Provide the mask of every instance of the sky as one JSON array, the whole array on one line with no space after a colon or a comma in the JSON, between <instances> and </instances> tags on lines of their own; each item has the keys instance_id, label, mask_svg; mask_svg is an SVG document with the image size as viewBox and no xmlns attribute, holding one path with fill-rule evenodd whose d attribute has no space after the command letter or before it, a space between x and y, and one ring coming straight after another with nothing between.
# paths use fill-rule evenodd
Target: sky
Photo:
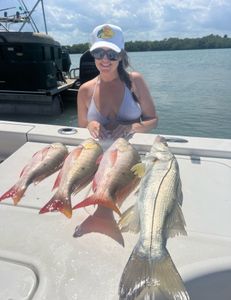
<instances>
[{"instance_id":1,"label":"sky","mask_svg":"<svg viewBox=\"0 0 231 300\"><path fill-rule=\"evenodd\" d=\"M202 37L211 34L217 34L221 36L227 35L231 37L231 0L44 0L45 13L48 32L51 36L63 45L70 45L89 42L91 33L94 27L101 24L108 23L114 24L120 26L124 33L125 41L148 40L161 40L172 37L183 38ZM17 7L8 10L8 15L13 14L20 5L20 1L24 1L28 9L31 10L38 0L0 0L0 9L11 7ZM42 14L41 3L39 3L32 16L41 33L45 31ZM9 30L16 30L17 26L11 26ZM31 31L31 27L28 26L24 29ZM3 16L3 11L0 11L0 17Z\"/></svg>"}]
</instances>

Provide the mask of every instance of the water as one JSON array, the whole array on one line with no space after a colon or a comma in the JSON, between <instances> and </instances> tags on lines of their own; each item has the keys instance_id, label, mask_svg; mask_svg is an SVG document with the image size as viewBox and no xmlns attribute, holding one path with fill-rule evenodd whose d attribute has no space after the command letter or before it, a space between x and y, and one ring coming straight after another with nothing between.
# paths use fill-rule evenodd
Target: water
<instances>
[{"instance_id":1,"label":"water","mask_svg":"<svg viewBox=\"0 0 231 300\"><path fill-rule=\"evenodd\" d=\"M142 73L152 94L156 107L159 118L158 128L152 132L156 133L174 135L193 136L223 138L231 138L231 49L213 49L211 50L164 51L156 52L143 52L129 53L131 64L134 69ZM4 119L31 122L54 124L68 126L77 126L76 104L67 104L63 115L51 117L45 116L9 116L5 117L0 115L0 119ZM71 55L73 68L78 66L80 55Z\"/></svg>"}]
</instances>

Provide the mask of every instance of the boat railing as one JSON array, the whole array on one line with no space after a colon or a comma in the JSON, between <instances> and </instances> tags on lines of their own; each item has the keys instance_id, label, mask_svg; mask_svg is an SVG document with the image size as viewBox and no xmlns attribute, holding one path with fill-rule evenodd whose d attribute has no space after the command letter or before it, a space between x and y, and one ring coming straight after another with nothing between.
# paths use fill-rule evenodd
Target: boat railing
<instances>
[{"instance_id":1,"label":"boat railing","mask_svg":"<svg viewBox=\"0 0 231 300\"><path fill-rule=\"evenodd\" d=\"M69 74L70 79L78 78L79 76L79 67L74 68L70 69Z\"/></svg>"}]
</instances>

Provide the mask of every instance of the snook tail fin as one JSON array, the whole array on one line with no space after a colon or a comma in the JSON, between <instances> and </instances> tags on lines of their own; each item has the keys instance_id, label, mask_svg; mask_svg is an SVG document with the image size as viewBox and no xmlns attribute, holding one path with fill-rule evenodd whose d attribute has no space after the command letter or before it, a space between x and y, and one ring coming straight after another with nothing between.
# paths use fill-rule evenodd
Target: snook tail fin
<instances>
[{"instance_id":1,"label":"snook tail fin","mask_svg":"<svg viewBox=\"0 0 231 300\"><path fill-rule=\"evenodd\" d=\"M72 211L71 200L66 198L58 192L56 192L54 196L51 199L45 206L40 209L39 213L41 214L54 211L58 211L57 210L64 214L67 218L71 218L72 216Z\"/></svg>"},{"instance_id":2,"label":"snook tail fin","mask_svg":"<svg viewBox=\"0 0 231 300\"><path fill-rule=\"evenodd\" d=\"M120 300L146 299L155 300L159 299L184 300L191 300L186 290L183 282L166 248L164 253L161 257L157 257L151 260L146 257L142 257L137 254L136 247L130 257L125 268L120 281L119 292Z\"/></svg>"}]
</instances>

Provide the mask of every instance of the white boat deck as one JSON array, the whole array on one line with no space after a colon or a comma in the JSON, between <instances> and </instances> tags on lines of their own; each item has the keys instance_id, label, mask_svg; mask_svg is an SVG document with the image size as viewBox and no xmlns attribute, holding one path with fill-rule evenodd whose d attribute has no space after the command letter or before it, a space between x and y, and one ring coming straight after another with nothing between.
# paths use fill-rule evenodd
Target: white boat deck
<instances>
[{"instance_id":1,"label":"white boat deck","mask_svg":"<svg viewBox=\"0 0 231 300\"><path fill-rule=\"evenodd\" d=\"M95 208L91 207L84 209L75 210L71 219L67 219L63 214L57 212L38 215L39 209L52 197L51 189L57 174L54 174L36 186L30 185L17 207L13 205L12 199L1 201L0 206L0 299L66 300L113 300L118 299L118 288L121 275L132 250L139 236L127 232L121 236L117 233L113 238L99 232L90 232L78 237L73 237L76 227L83 223L82 229L87 220L92 222L92 228L96 228L93 215ZM169 239L167 247L184 281L192 300L230 300L231 288L231 201L230 193L231 173L231 140L207 139L200 138L178 137L187 139L188 143L169 142L169 146L176 155L179 164L184 197L183 204L183 211L187 226L188 236ZM88 137L86 129L79 129L74 135L63 135L56 132L60 128L56 126L25 124L18 124L11 122L0 122L0 153L3 158L7 157L7 152L13 153L0 164L0 195L12 186L17 180L22 169L32 155L46 144L56 141L62 141L71 149L82 140ZM148 151L156 135L143 134L137 134L130 141L142 152ZM73 198L74 205L91 193L90 185ZM122 212L136 198L132 194L125 202L121 209Z\"/></svg>"}]
</instances>

